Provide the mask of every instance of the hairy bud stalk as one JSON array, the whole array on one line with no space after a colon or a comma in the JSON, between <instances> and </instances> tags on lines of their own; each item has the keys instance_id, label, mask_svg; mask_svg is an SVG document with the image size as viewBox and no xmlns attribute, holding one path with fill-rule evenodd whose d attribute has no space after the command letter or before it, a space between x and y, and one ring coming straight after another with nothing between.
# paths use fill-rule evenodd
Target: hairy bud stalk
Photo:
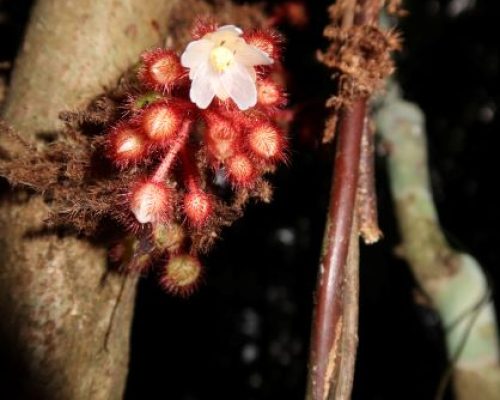
<instances>
[{"instance_id":1,"label":"hairy bud stalk","mask_svg":"<svg viewBox=\"0 0 500 400\"><path fill-rule=\"evenodd\" d=\"M190 224L195 227L200 227L207 224L209 218L213 215L214 207L213 200L210 195L202 190L200 186L200 180L196 166L191 157L188 151L184 149L181 154L182 158L182 163L184 168L187 191L184 195L183 200L183 210Z\"/></svg>"},{"instance_id":2,"label":"hairy bud stalk","mask_svg":"<svg viewBox=\"0 0 500 400\"><path fill-rule=\"evenodd\" d=\"M190 120L185 120L182 124L182 126L175 139L167 154L161 162L152 178L152 182L161 182L165 180L168 173L178 153L185 143L189 135L190 130L191 122Z\"/></svg>"}]
</instances>

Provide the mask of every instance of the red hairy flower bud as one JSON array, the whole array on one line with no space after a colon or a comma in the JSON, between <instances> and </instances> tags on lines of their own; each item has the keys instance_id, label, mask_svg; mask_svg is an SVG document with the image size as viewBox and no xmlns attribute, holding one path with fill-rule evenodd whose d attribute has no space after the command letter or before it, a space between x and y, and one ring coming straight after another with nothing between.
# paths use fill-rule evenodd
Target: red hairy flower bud
<instances>
[{"instance_id":1,"label":"red hairy flower bud","mask_svg":"<svg viewBox=\"0 0 500 400\"><path fill-rule=\"evenodd\" d=\"M200 39L207 34L215 31L218 27L217 23L211 19L203 18L196 19L192 28L191 31L192 38L196 40Z\"/></svg>"},{"instance_id":2,"label":"red hairy flower bud","mask_svg":"<svg viewBox=\"0 0 500 400\"><path fill-rule=\"evenodd\" d=\"M274 8L273 15L271 18L271 22L274 26L285 23L295 27L299 29L304 29L309 22L309 17L306 5L304 1L300 0L290 0L279 4Z\"/></svg>"},{"instance_id":3,"label":"red hairy flower bud","mask_svg":"<svg viewBox=\"0 0 500 400\"><path fill-rule=\"evenodd\" d=\"M177 255L173 255L168 261L162 274L161 281L162 286L169 292L176 295L184 296L188 296L193 293L193 292L199 284L202 276L202 266L198 259L193 256L185 254L181 254Z\"/></svg>"},{"instance_id":4,"label":"red hairy flower bud","mask_svg":"<svg viewBox=\"0 0 500 400\"><path fill-rule=\"evenodd\" d=\"M164 145L172 142L181 126L184 114L183 110L176 105L168 102L157 102L147 107L141 115L142 121L142 126L144 131L151 140Z\"/></svg>"},{"instance_id":5,"label":"red hairy flower bud","mask_svg":"<svg viewBox=\"0 0 500 400\"><path fill-rule=\"evenodd\" d=\"M207 126L207 135L209 139L216 140L234 140L238 136L238 132L231 123L231 122L223 118L219 118L214 120L210 120Z\"/></svg>"},{"instance_id":6,"label":"red hairy flower bud","mask_svg":"<svg viewBox=\"0 0 500 400\"><path fill-rule=\"evenodd\" d=\"M209 141L208 145L208 149L211 155L218 161L222 162L233 155L235 151L235 145L234 141L230 140L218 140L214 141Z\"/></svg>"},{"instance_id":7,"label":"red hairy flower bud","mask_svg":"<svg viewBox=\"0 0 500 400\"><path fill-rule=\"evenodd\" d=\"M126 124L120 124L115 126L109 135L107 145L108 151L108 155L116 165L124 167L132 163L140 161L145 154L147 147L145 138L138 129Z\"/></svg>"},{"instance_id":8,"label":"red hairy flower bud","mask_svg":"<svg viewBox=\"0 0 500 400\"><path fill-rule=\"evenodd\" d=\"M279 128L272 124L264 122L256 126L249 131L247 138L249 147L254 154L266 160L275 160L283 157L284 144L283 135Z\"/></svg>"},{"instance_id":9,"label":"red hairy flower bud","mask_svg":"<svg viewBox=\"0 0 500 400\"><path fill-rule=\"evenodd\" d=\"M255 169L252 162L246 155L242 154L238 154L226 160L226 167L229 179L234 184L238 186L247 186L251 185L254 181L255 177Z\"/></svg>"},{"instance_id":10,"label":"red hairy flower bud","mask_svg":"<svg viewBox=\"0 0 500 400\"><path fill-rule=\"evenodd\" d=\"M281 57L281 46L282 38L280 34L275 31L271 30L259 30L248 33L245 33L243 37L247 43L258 48L270 56L273 60L278 61Z\"/></svg>"},{"instance_id":11,"label":"red hairy flower bud","mask_svg":"<svg viewBox=\"0 0 500 400\"><path fill-rule=\"evenodd\" d=\"M207 123L206 132L206 138L208 149L213 157L217 160L222 162L235 153L239 135L237 130L229 120L215 113L204 113L205 119Z\"/></svg>"},{"instance_id":12,"label":"red hairy flower bud","mask_svg":"<svg viewBox=\"0 0 500 400\"><path fill-rule=\"evenodd\" d=\"M184 197L184 212L190 222L195 226L200 226L204 225L212 214L213 210L213 206L212 201L209 195L198 189L188 192Z\"/></svg>"},{"instance_id":13,"label":"red hairy flower bud","mask_svg":"<svg viewBox=\"0 0 500 400\"><path fill-rule=\"evenodd\" d=\"M157 182L146 181L135 186L131 192L130 197L130 208L139 223L143 224L147 223L151 223L155 224L161 222L167 221L172 212L173 195L172 190L163 183Z\"/></svg>"},{"instance_id":14,"label":"red hairy flower bud","mask_svg":"<svg viewBox=\"0 0 500 400\"><path fill-rule=\"evenodd\" d=\"M185 238L185 234L184 229L181 225L174 222L167 222L169 223L159 224L155 226L154 225L151 235L154 244L157 250L162 251L175 252L179 250Z\"/></svg>"},{"instance_id":15,"label":"red hairy flower bud","mask_svg":"<svg viewBox=\"0 0 500 400\"><path fill-rule=\"evenodd\" d=\"M265 107L274 108L278 108L283 107L286 103L286 98L283 92L282 87L272 80L270 79L264 79L258 82L257 93L258 104Z\"/></svg>"},{"instance_id":16,"label":"red hairy flower bud","mask_svg":"<svg viewBox=\"0 0 500 400\"><path fill-rule=\"evenodd\" d=\"M147 87L153 90L160 91L168 91L181 82L182 78L186 77L186 70L182 66L178 55L173 50L161 49L158 49L146 52L141 55L143 63L138 75L141 82Z\"/></svg>"}]
</instances>

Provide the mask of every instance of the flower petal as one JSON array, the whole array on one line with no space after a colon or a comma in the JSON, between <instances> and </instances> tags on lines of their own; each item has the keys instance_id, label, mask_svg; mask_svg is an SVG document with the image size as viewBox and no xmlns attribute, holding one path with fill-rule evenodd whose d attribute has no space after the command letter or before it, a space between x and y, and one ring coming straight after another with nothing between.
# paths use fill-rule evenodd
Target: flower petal
<instances>
[{"instance_id":1,"label":"flower petal","mask_svg":"<svg viewBox=\"0 0 500 400\"><path fill-rule=\"evenodd\" d=\"M257 74L255 70L255 68L251 67L246 67L247 72L254 82L256 82L257 78Z\"/></svg>"},{"instance_id":2,"label":"flower petal","mask_svg":"<svg viewBox=\"0 0 500 400\"><path fill-rule=\"evenodd\" d=\"M268 65L273 64L274 61L270 58L268 54L254 46L250 45L243 41L243 43L238 43L235 54L235 59L242 64L248 66L264 65Z\"/></svg>"},{"instance_id":3,"label":"flower petal","mask_svg":"<svg viewBox=\"0 0 500 400\"><path fill-rule=\"evenodd\" d=\"M235 62L224 73L220 75L220 80L222 85L225 90L234 101L240 110L245 110L256 105L257 99L257 92L255 83L245 66Z\"/></svg>"},{"instance_id":4,"label":"flower petal","mask_svg":"<svg viewBox=\"0 0 500 400\"><path fill-rule=\"evenodd\" d=\"M219 27L216 32L227 31L229 31L238 35L239 35L243 34L243 30L238 27L234 25L225 25L220 27Z\"/></svg>"},{"instance_id":5,"label":"flower petal","mask_svg":"<svg viewBox=\"0 0 500 400\"><path fill-rule=\"evenodd\" d=\"M221 81L220 76L216 76L214 80L212 82L216 98L217 97L223 101L230 97L226 90L224 88Z\"/></svg>"},{"instance_id":6,"label":"flower petal","mask_svg":"<svg viewBox=\"0 0 500 400\"><path fill-rule=\"evenodd\" d=\"M189 43L181 56L181 65L187 68L194 68L203 61L208 60L210 52L215 45L211 40L201 39Z\"/></svg>"},{"instance_id":7,"label":"flower petal","mask_svg":"<svg viewBox=\"0 0 500 400\"><path fill-rule=\"evenodd\" d=\"M190 90L190 97L191 101L197 105L201 109L206 109L213 99L215 95L213 80L217 78L212 71L209 63L210 62L206 61L198 65L195 75L193 78Z\"/></svg>"}]
</instances>

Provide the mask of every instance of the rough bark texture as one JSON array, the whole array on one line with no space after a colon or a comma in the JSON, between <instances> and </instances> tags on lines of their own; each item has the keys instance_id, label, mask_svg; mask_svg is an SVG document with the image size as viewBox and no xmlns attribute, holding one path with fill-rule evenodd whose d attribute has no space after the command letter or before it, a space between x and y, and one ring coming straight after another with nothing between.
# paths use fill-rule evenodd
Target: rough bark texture
<instances>
[{"instance_id":1,"label":"rough bark texture","mask_svg":"<svg viewBox=\"0 0 500 400\"><path fill-rule=\"evenodd\" d=\"M105 250L75 237L60 237L50 234L39 234L47 209L39 197L31 197L21 202L3 198L0 215L0 312L3 318L0 331L2 351L10 364L15 366L8 375L2 390L14 397L44 399L118 399L122 397L127 372L129 335L135 289L135 279L106 273ZM63 127L57 118L59 111L81 107L106 87L112 86L127 67L134 63L143 49L160 44L173 0L78 0L39 0L34 7L23 45L17 60L3 115L5 120L30 141L40 132L56 133Z\"/></svg>"}]
</instances>

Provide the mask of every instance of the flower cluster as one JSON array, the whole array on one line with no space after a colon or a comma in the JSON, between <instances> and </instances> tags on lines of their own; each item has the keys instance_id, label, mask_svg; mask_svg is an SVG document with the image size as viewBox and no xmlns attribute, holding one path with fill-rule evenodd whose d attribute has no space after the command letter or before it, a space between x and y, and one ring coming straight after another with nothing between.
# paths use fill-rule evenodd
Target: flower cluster
<instances>
[{"instance_id":1,"label":"flower cluster","mask_svg":"<svg viewBox=\"0 0 500 400\"><path fill-rule=\"evenodd\" d=\"M265 174L273 171L278 163L286 159L286 138L280 121L286 101L283 89L273 78L280 66L280 37L274 31L259 31L245 32L232 25L218 27L214 24L198 21L193 30L193 38L180 57L171 49L158 49L144 53L138 75L140 91L129 102L130 112L111 128L106 138L106 154L116 167L123 172L136 169L138 177L127 189L124 219L139 240L133 241L133 265L142 268L152 259L144 256L152 252L167 259L162 281L167 290L184 294L191 292L201 273L201 265L197 259L197 254L208 249L222 227L241 215L242 207L249 198L256 197L266 200L270 198L270 187L264 179ZM145 231L149 240L142 240Z\"/></svg>"}]
</instances>

